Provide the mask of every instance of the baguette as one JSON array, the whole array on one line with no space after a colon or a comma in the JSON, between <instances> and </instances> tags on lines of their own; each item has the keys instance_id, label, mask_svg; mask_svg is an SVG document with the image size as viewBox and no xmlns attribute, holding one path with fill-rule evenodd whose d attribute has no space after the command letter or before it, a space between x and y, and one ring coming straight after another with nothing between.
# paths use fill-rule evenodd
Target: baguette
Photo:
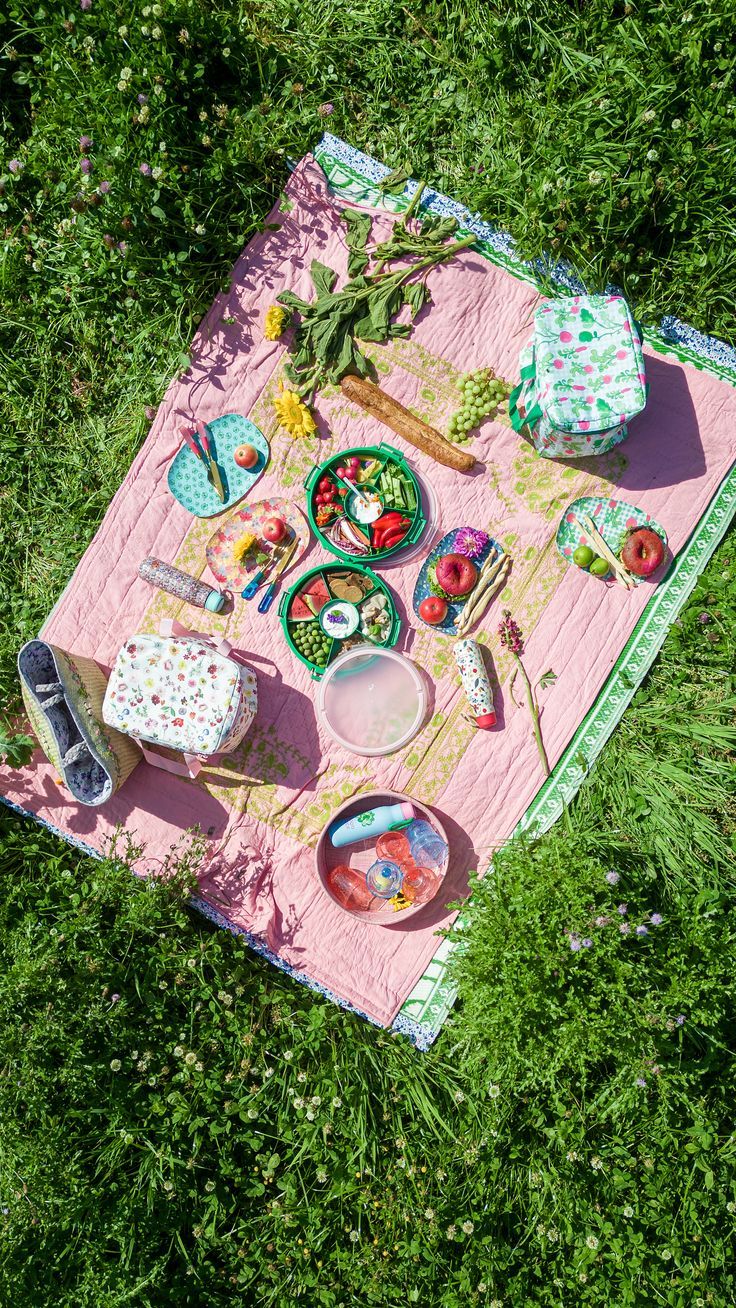
<instances>
[{"instance_id":1,"label":"baguette","mask_svg":"<svg viewBox=\"0 0 736 1308\"><path fill-rule=\"evenodd\" d=\"M432 457L438 462L459 471L468 471L475 466L476 461L472 453L461 450L449 442L436 430L417 418L402 405L369 380L348 374L339 382L345 396L416 448Z\"/></svg>"}]
</instances>

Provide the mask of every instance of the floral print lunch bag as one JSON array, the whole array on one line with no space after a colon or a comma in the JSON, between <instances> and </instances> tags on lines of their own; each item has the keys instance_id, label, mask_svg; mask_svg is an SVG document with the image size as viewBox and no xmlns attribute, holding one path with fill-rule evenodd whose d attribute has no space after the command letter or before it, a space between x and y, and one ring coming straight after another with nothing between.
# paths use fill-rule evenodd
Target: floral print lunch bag
<instances>
[{"instance_id":1,"label":"floral print lunch bag","mask_svg":"<svg viewBox=\"0 0 736 1308\"><path fill-rule=\"evenodd\" d=\"M162 623L160 635L139 634L128 640L119 652L111 672L103 706L104 722L137 740L147 761L168 771L196 776L203 759L232 751L244 737L257 712L257 685L255 671L234 659L229 642L184 629L177 623ZM185 765L146 749L146 743L183 752Z\"/></svg>"},{"instance_id":2,"label":"floral print lunch bag","mask_svg":"<svg viewBox=\"0 0 736 1308\"><path fill-rule=\"evenodd\" d=\"M539 454L553 458L578 457L605 453L628 436L628 422L645 408L647 396L647 383L640 331L624 298L618 295L578 295L547 300L535 311L533 340L522 351L520 361L521 383L511 392L509 409L512 425L518 432L525 426Z\"/></svg>"}]
</instances>

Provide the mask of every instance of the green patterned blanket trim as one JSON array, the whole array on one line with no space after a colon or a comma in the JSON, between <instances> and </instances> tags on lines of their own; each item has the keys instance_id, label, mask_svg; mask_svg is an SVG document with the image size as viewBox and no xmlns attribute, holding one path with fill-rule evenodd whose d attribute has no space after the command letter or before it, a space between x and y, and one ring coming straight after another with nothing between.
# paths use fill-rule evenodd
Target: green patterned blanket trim
<instances>
[{"instance_id":1,"label":"green patterned blanket trim","mask_svg":"<svg viewBox=\"0 0 736 1308\"><path fill-rule=\"evenodd\" d=\"M541 834L551 828L574 797L635 694L661 648L669 628L691 594L700 575L736 515L736 467L726 477L663 582L659 584L618 659L606 683L550 777L543 784L510 838L526 831ZM448 974L448 962L460 941L443 938L427 968L402 1006L393 1027L408 1034L418 1048L426 1049L437 1036L454 1003L457 993ZM337 197L399 213L407 207L412 187L403 195L384 195L377 185L386 169L332 136L326 136L314 153ZM644 329L644 342L659 353L673 355L682 362L736 385L736 356L730 347L705 337L672 319L674 340L657 329ZM530 285L540 286L540 276L514 253L512 239L467 214L466 210L434 192L427 193L428 208L456 214L464 231L476 230L478 250L493 263ZM585 290L572 271L558 264L554 278L572 292ZM552 268L537 260L538 274ZM465 228L462 216L473 223ZM455 924L462 929L462 914Z\"/></svg>"}]
</instances>

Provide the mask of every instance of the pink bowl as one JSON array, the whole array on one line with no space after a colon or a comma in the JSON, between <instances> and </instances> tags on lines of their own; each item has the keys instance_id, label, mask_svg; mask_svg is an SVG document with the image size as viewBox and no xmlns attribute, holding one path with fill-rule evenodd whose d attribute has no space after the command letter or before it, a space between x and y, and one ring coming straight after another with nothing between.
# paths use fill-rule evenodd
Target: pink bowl
<instances>
[{"instance_id":1,"label":"pink bowl","mask_svg":"<svg viewBox=\"0 0 736 1308\"><path fill-rule=\"evenodd\" d=\"M416 817L427 820L450 848L445 830L433 811L411 796L396 792L383 791L364 793L349 800L334 812L319 837L315 852L316 868L323 890L343 911L370 924L400 924L426 907L432 900L398 911L394 910L386 900L374 899L370 907L364 911L346 908L333 894L327 883L326 874L336 866L345 865L365 873L376 859L376 837L337 849L332 846L328 833L329 827L338 819L347 819L369 807L408 802L414 807ZM446 875L448 858L440 872L440 886Z\"/></svg>"}]
</instances>

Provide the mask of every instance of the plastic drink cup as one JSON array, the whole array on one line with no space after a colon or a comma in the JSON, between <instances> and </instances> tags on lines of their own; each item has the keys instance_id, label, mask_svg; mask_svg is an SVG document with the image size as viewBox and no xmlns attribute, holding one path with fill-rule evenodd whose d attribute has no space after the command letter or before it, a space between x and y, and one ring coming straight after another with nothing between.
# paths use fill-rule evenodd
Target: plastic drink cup
<instances>
[{"instance_id":1,"label":"plastic drink cup","mask_svg":"<svg viewBox=\"0 0 736 1308\"><path fill-rule=\"evenodd\" d=\"M373 897L371 891L367 888L365 875L346 865L340 865L331 869L326 875L326 880L331 892L342 906L349 910L366 910L369 906Z\"/></svg>"},{"instance_id":2,"label":"plastic drink cup","mask_svg":"<svg viewBox=\"0 0 736 1308\"><path fill-rule=\"evenodd\" d=\"M410 847L407 837L400 831L390 831L380 836L376 844L376 852L379 858L395 862L402 868L407 861L411 861L411 854Z\"/></svg>"},{"instance_id":3,"label":"plastic drink cup","mask_svg":"<svg viewBox=\"0 0 736 1308\"><path fill-rule=\"evenodd\" d=\"M402 888L402 894L413 903L422 904L433 898L439 888L441 878L433 869L416 865L405 870Z\"/></svg>"},{"instance_id":4,"label":"plastic drink cup","mask_svg":"<svg viewBox=\"0 0 736 1308\"><path fill-rule=\"evenodd\" d=\"M380 898L390 899L401 889L403 875L398 865L390 860L380 859L372 864L365 875L365 882L368 889L371 894Z\"/></svg>"},{"instance_id":5,"label":"plastic drink cup","mask_svg":"<svg viewBox=\"0 0 736 1308\"><path fill-rule=\"evenodd\" d=\"M444 866L448 852L448 848L444 840L431 826L427 821L420 819L412 822L404 831L409 843L412 857L419 867L440 870Z\"/></svg>"}]
</instances>

